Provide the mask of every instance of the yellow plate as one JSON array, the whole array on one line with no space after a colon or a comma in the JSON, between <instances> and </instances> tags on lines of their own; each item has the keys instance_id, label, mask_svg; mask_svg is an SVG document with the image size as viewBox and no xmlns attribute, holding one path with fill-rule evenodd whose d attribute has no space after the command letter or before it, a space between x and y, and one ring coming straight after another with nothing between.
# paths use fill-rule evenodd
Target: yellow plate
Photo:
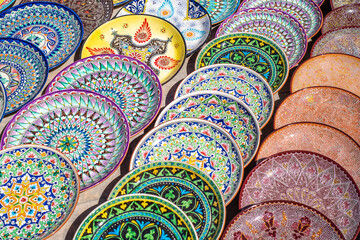
<instances>
[{"instance_id":1,"label":"yellow plate","mask_svg":"<svg viewBox=\"0 0 360 240\"><path fill-rule=\"evenodd\" d=\"M158 17L143 14L141 15L126 15L112 20L102 25L93 31L84 43L81 54L81 58L95 55L106 54L119 54L135 58L141 61L150 67L158 76L161 83L166 82L178 72L184 61L186 54L186 49L185 42L180 32L170 23Z\"/></svg>"}]
</instances>

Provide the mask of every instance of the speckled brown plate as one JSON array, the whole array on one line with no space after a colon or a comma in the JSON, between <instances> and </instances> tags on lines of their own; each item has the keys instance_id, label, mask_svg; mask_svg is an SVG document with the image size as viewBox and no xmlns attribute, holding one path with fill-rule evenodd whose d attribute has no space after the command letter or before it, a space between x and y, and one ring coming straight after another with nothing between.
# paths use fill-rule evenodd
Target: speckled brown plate
<instances>
[{"instance_id":1,"label":"speckled brown plate","mask_svg":"<svg viewBox=\"0 0 360 240\"><path fill-rule=\"evenodd\" d=\"M360 3L360 0L330 0L330 3L331 7L333 10L343 6L354 4L356 4Z\"/></svg>"},{"instance_id":2,"label":"speckled brown plate","mask_svg":"<svg viewBox=\"0 0 360 240\"><path fill-rule=\"evenodd\" d=\"M353 26L360 26L360 4L352 4L350 5L346 5L338 8L330 12L325 16L323 24L321 31L322 35L329 31L337 28Z\"/></svg>"},{"instance_id":3,"label":"speckled brown plate","mask_svg":"<svg viewBox=\"0 0 360 240\"><path fill-rule=\"evenodd\" d=\"M311 58L301 64L293 74L290 84L290 91L291 93L304 88L314 86L329 86L341 88L350 91L360 97L360 86L359 82L360 76L360 58L343 54L326 54Z\"/></svg>"},{"instance_id":4,"label":"speckled brown plate","mask_svg":"<svg viewBox=\"0 0 360 240\"><path fill-rule=\"evenodd\" d=\"M274 120L274 128L276 129L291 123L302 122L313 122L322 123L336 128L343 131L354 139L360 145L360 128L359 124L360 120L360 97L347 91L338 88L328 87L312 87L300 90L290 95L281 103L276 112Z\"/></svg>"}]
</instances>

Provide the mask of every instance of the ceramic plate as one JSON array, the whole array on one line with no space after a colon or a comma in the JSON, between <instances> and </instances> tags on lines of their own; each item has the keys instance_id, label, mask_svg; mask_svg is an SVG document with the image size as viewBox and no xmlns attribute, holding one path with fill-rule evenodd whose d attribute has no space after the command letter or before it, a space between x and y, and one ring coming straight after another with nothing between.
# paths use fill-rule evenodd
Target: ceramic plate
<instances>
[{"instance_id":1,"label":"ceramic plate","mask_svg":"<svg viewBox=\"0 0 360 240\"><path fill-rule=\"evenodd\" d=\"M79 180L75 168L67 158L59 152L47 147L32 145L22 145L0 151L0 219L1 225L0 232L1 238L8 239L44 239L50 236L63 225L69 218L76 206L79 196Z\"/></svg>"},{"instance_id":2,"label":"ceramic plate","mask_svg":"<svg viewBox=\"0 0 360 240\"><path fill-rule=\"evenodd\" d=\"M305 205L299 203L287 201L271 201L255 205L242 211L234 218L231 221L227 227L222 238L223 240L244 239L277 239L278 235L282 239L306 239L329 240L334 240L345 239L335 224L331 222L328 218L316 210Z\"/></svg>"},{"instance_id":3,"label":"ceramic plate","mask_svg":"<svg viewBox=\"0 0 360 240\"><path fill-rule=\"evenodd\" d=\"M360 41L359 43L360 35L360 26L358 27L346 27L330 31L323 35L319 38L317 40L314 44L311 51L310 56L313 57L324 54L331 53L339 53L351 55L356 57L360 57Z\"/></svg>"},{"instance_id":4,"label":"ceramic plate","mask_svg":"<svg viewBox=\"0 0 360 240\"><path fill-rule=\"evenodd\" d=\"M360 97L360 84L358 84L360 77L360 58L348 55L340 54L325 54L309 59L301 64L296 70L293 75L290 84L290 89L291 93L307 87L318 86L329 86L341 88L350 91Z\"/></svg>"},{"instance_id":5,"label":"ceramic plate","mask_svg":"<svg viewBox=\"0 0 360 240\"><path fill-rule=\"evenodd\" d=\"M6 9L17 0L2 0L0 3L0 12L5 10Z\"/></svg>"},{"instance_id":6,"label":"ceramic plate","mask_svg":"<svg viewBox=\"0 0 360 240\"><path fill-rule=\"evenodd\" d=\"M156 161L173 160L188 163L198 168L210 176L215 182L223 194L226 205L234 198L240 187L243 177L243 163L240 151L234 139L222 128L211 122L200 119L185 118L169 121L156 127L143 137L135 149L130 162L130 170L137 168L145 164Z\"/></svg>"},{"instance_id":7,"label":"ceramic plate","mask_svg":"<svg viewBox=\"0 0 360 240\"><path fill-rule=\"evenodd\" d=\"M275 41L278 45L282 47L288 58L290 67L294 67L303 57L307 48L307 38L303 27L297 20L290 15L279 10L263 8L255 8L251 9L247 9L239 11L228 18L221 24L216 33L216 37L236 32L250 32L265 36Z\"/></svg>"},{"instance_id":8,"label":"ceramic plate","mask_svg":"<svg viewBox=\"0 0 360 240\"><path fill-rule=\"evenodd\" d=\"M73 239L75 240L82 239L146 239L163 240L161 239L176 240L186 240L191 239L198 240L196 232L189 219L182 210L172 203L165 199L156 196L145 194L132 194L118 197L104 203L99 206L95 209L87 216L78 229Z\"/></svg>"},{"instance_id":9,"label":"ceramic plate","mask_svg":"<svg viewBox=\"0 0 360 240\"><path fill-rule=\"evenodd\" d=\"M7 97L6 90L4 86L0 80L0 123L3 118L5 113L5 112L7 104Z\"/></svg>"},{"instance_id":10,"label":"ceramic plate","mask_svg":"<svg viewBox=\"0 0 360 240\"><path fill-rule=\"evenodd\" d=\"M224 92L232 95L244 102L249 107L256 117L259 124L260 128L264 127L270 119L272 115L274 107L274 100L272 91L269 85L261 75L250 69L239 65L231 64L214 64L199 69L191 73L181 82L176 91L175 95L175 99L189 93L200 91L214 90Z\"/></svg>"},{"instance_id":11,"label":"ceramic plate","mask_svg":"<svg viewBox=\"0 0 360 240\"><path fill-rule=\"evenodd\" d=\"M360 97L347 91L341 89L329 87L312 87L310 88L302 89L290 95L281 103L276 112L274 119L274 127L275 129L291 123L302 122L316 122L325 124L336 128L344 132L353 138L356 142L360 144L360 129L359 125L360 119Z\"/></svg>"},{"instance_id":12,"label":"ceramic plate","mask_svg":"<svg viewBox=\"0 0 360 240\"><path fill-rule=\"evenodd\" d=\"M206 239L218 239L221 235L225 222L225 204L221 192L211 178L191 165L180 162L165 161L148 164L134 170L123 177L116 185L110 194L109 199L119 196L129 194L143 193L158 196L166 199L178 206L189 218L196 230L199 240Z\"/></svg>"},{"instance_id":13,"label":"ceramic plate","mask_svg":"<svg viewBox=\"0 0 360 240\"><path fill-rule=\"evenodd\" d=\"M119 6L123 4L124 3L128 2L130 0L113 0L114 7L115 6Z\"/></svg>"},{"instance_id":14,"label":"ceramic plate","mask_svg":"<svg viewBox=\"0 0 360 240\"><path fill-rule=\"evenodd\" d=\"M239 201L239 209L252 204L275 200L288 200L298 202L314 208L322 213L335 223L346 239L354 239L360 230L360 210L360 192L351 176L338 164L332 160L316 153L300 151L292 151L279 153L268 158L263 162L255 167L249 174L241 189Z\"/></svg>"},{"instance_id":15,"label":"ceramic plate","mask_svg":"<svg viewBox=\"0 0 360 240\"><path fill-rule=\"evenodd\" d=\"M82 191L87 189L102 181L115 171L125 156L129 145L129 127L125 116L116 104L103 96L95 93L83 90L65 90L44 95L34 100L28 104L12 118L4 131L1 141L1 149L22 144L27 144L31 143L41 145L48 146L58 150L64 154L72 161L78 172L81 181L80 183Z\"/></svg>"},{"instance_id":16,"label":"ceramic plate","mask_svg":"<svg viewBox=\"0 0 360 240\"><path fill-rule=\"evenodd\" d=\"M238 8L240 4L240 0L195 0L198 2L206 9L210 16L213 25L216 25L220 23L235 12Z\"/></svg>"},{"instance_id":17,"label":"ceramic plate","mask_svg":"<svg viewBox=\"0 0 360 240\"><path fill-rule=\"evenodd\" d=\"M163 19L154 16L133 14L119 17L108 22L102 25L92 32L85 42L82 49L81 58L83 58L94 55L107 54L119 54L132 57L148 65L158 76L161 83L166 82L178 72L184 61L186 54L186 47L185 42L180 32L170 23Z\"/></svg>"},{"instance_id":18,"label":"ceramic plate","mask_svg":"<svg viewBox=\"0 0 360 240\"><path fill-rule=\"evenodd\" d=\"M359 4L360 2L359 0L330 0L330 4L332 9L336 9L343 6L355 4Z\"/></svg>"},{"instance_id":19,"label":"ceramic plate","mask_svg":"<svg viewBox=\"0 0 360 240\"><path fill-rule=\"evenodd\" d=\"M0 14L0 24L2 27L0 33L0 37L9 37L21 39L28 41L40 48L47 58L50 70L58 66L64 62L75 52L79 45L83 34L83 27L80 19L77 14L70 9L60 4L44 2L36 2L18 5ZM23 16L29 16L26 18ZM12 23L17 22L17 24Z\"/></svg>"},{"instance_id":20,"label":"ceramic plate","mask_svg":"<svg viewBox=\"0 0 360 240\"><path fill-rule=\"evenodd\" d=\"M358 186L360 186L360 171L359 173L360 165L359 159L360 153L360 146L352 139L349 136L337 129L326 125L315 123L296 123L294 124L287 125L271 133L263 142L260 146L257 157L257 159L265 158L277 153L292 150L301 150L314 152L325 156L335 161L347 170L354 179Z\"/></svg>"},{"instance_id":21,"label":"ceramic plate","mask_svg":"<svg viewBox=\"0 0 360 240\"><path fill-rule=\"evenodd\" d=\"M155 126L168 121L180 118L198 118L210 121L225 129L236 141L240 149L245 168L249 164L254 157L258 148L260 141L260 135L261 135L258 123L255 116L245 103L233 96L228 94L215 91L201 91L188 94L176 99L166 106L160 114L156 121Z\"/></svg>"},{"instance_id":22,"label":"ceramic plate","mask_svg":"<svg viewBox=\"0 0 360 240\"><path fill-rule=\"evenodd\" d=\"M61 4L73 10L80 18L83 24L84 32L83 39L86 39L89 34L96 28L110 19L112 15L113 9L113 0L75 0L77 1L71 0L22 0L21 4L22 3L41 1L53 2Z\"/></svg>"},{"instance_id":23,"label":"ceramic plate","mask_svg":"<svg viewBox=\"0 0 360 240\"><path fill-rule=\"evenodd\" d=\"M231 64L238 64L252 69L263 76L267 80L273 91L275 93L280 90L286 81L289 71L289 66L287 57L281 47L279 46L272 40L260 35L252 33L235 33L216 38L209 42L200 52L197 57L195 65L196 69L216 63Z\"/></svg>"},{"instance_id":24,"label":"ceramic plate","mask_svg":"<svg viewBox=\"0 0 360 240\"><path fill-rule=\"evenodd\" d=\"M117 17L130 14L149 14L166 20L172 23L181 33L185 40L187 51L187 55L191 54L204 44L210 35L211 27L211 22L210 17L206 10L197 2L194 0L189 0L185 1L181 0L166 0L156 1L134 0L128 3L117 13Z\"/></svg>"},{"instance_id":25,"label":"ceramic plate","mask_svg":"<svg viewBox=\"0 0 360 240\"><path fill-rule=\"evenodd\" d=\"M353 4L351 5L347 5L336 9L330 12L325 16L323 25L321 31L322 35L329 31L337 28L355 26L360 26L360 4Z\"/></svg>"},{"instance_id":26,"label":"ceramic plate","mask_svg":"<svg viewBox=\"0 0 360 240\"><path fill-rule=\"evenodd\" d=\"M39 48L28 42L19 39L7 38L0 38L0 81L3 83L6 90L7 102L5 114L9 114L19 109L35 97L41 90L47 78L48 72L48 64L45 56Z\"/></svg>"},{"instance_id":27,"label":"ceramic plate","mask_svg":"<svg viewBox=\"0 0 360 240\"><path fill-rule=\"evenodd\" d=\"M295 18L303 27L306 33L308 40L316 34L320 29L322 25L323 16L321 10L317 4L311 0L276 0L272 1L262 0L244 0L240 6L239 11L246 9L259 7L276 9L287 13Z\"/></svg>"},{"instance_id":28,"label":"ceramic plate","mask_svg":"<svg viewBox=\"0 0 360 240\"><path fill-rule=\"evenodd\" d=\"M47 92L51 92L68 89L84 89L93 91L103 95L111 99L122 109L126 116L130 126L131 135L135 135L141 131L153 121L157 114L160 108L162 95L161 85L157 76L148 66L137 60L132 58L119 55L100 55L79 60L70 65L57 74L53 80L48 84Z\"/></svg>"}]
</instances>

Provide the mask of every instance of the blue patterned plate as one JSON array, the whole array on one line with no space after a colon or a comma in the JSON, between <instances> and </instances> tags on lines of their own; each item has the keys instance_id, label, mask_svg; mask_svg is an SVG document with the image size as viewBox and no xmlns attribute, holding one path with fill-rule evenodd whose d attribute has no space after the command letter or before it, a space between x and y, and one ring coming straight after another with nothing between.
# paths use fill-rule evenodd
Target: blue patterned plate
<instances>
[{"instance_id":1,"label":"blue patterned plate","mask_svg":"<svg viewBox=\"0 0 360 240\"><path fill-rule=\"evenodd\" d=\"M19 109L34 98L41 90L47 79L48 71L48 64L45 56L38 47L26 41L20 39L6 38L0 38L0 81L3 83L6 90L7 102L5 114L9 114Z\"/></svg>"},{"instance_id":2,"label":"blue patterned plate","mask_svg":"<svg viewBox=\"0 0 360 240\"><path fill-rule=\"evenodd\" d=\"M185 1L181 0L162 0L156 1L134 0L127 4L118 12L117 17L130 14L147 14L157 16L170 22L179 29L185 40L187 49L187 55L191 54L204 44L209 36L211 29L211 22L210 17L206 10L198 3L193 0L189 0Z\"/></svg>"},{"instance_id":3,"label":"blue patterned plate","mask_svg":"<svg viewBox=\"0 0 360 240\"><path fill-rule=\"evenodd\" d=\"M230 16L237 10L239 6L241 1L239 0L195 0L198 2L207 10L211 18L212 24L216 25L220 23Z\"/></svg>"},{"instance_id":4,"label":"blue patterned plate","mask_svg":"<svg viewBox=\"0 0 360 240\"><path fill-rule=\"evenodd\" d=\"M83 33L83 27L80 19L77 14L70 9L60 4L44 2L35 2L33 3L27 3L16 6L0 14L0 24L1 26L0 37L9 37L21 39L31 42L40 48L47 58L50 70L58 66L67 60L79 46Z\"/></svg>"}]
</instances>

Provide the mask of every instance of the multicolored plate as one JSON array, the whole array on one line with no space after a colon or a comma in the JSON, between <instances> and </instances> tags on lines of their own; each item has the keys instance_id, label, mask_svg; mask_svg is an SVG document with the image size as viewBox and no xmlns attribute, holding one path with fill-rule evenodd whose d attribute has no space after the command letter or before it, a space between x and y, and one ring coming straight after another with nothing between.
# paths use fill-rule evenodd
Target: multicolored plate
<instances>
[{"instance_id":1,"label":"multicolored plate","mask_svg":"<svg viewBox=\"0 0 360 240\"><path fill-rule=\"evenodd\" d=\"M220 23L235 12L238 8L240 4L240 0L195 0L198 2L205 8L210 15L211 19L213 25L216 25Z\"/></svg>"},{"instance_id":2,"label":"multicolored plate","mask_svg":"<svg viewBox=\"0 0 360 240\"><path fill-rule=\"evenodd\" d=\"M330 0L330 3L331 7L333 10L338 8L344 6L355 4L359 4L360 2L359 0Z\"/></svg>"},{"instance_id":3,"label":"multicolored plate","mask_svg":"<svg viewBox=\"0 0 360 240\"><path fill-rule=\"evenodd\" d=\"M239 11L228 18L221 24L216 33L216 37L236 32L247 32L256 33L267 37L275 41L278 45L282 47L289 60L290 68L294 67L303 57L307 48L307 39L305 31L301 24L294 18L290 15L282 11L273 9L263 8L253 8Z\"/></svg>"},{"instance_id":4,"label":"multicolored plate","mask_svg":"<svg viewBox=\"0 0 360 240\"><path fill-rule=\"evenodd\" d=\"M274 128L276 129L291 123L302 122L313 122L322 123L338 129L344 132L350 136L360 145L360 129L359 125L360 121L360 97L347 91L338 88L328 87L312 87L300 90L292 94L285 98L278 108L274 118Z\"/></svg>"},{"instance_id":5,"label":"multicolored plate","mask_svg":"<svg viewBox=\"0 0 360 240\"><path fill-rule=\"evenodd\" d=\"M91 32L96 28L102 24L106 22L111 18L113 11L113 0L22 0L21 4L22 3L41 1L53 2L61 4L73 10L80 18L83 24L84 30L83 39L86 39Z\"/></svg>"},{"instance_id":6,"label":"multicolored plate","mask_svg":"<svg viewBox=\"0 0 360 240\"><path fill-rule=\"evenodd\" d=\"M360 165L359 159L360 153L360 145L358 144L346 134L335 128L325 125L317 123L295 123L293 124L287 125L271 133L260 146L257 157L258 160L275 154L281 152L295 150L311 151L325 156L335 161L347 170L354 179L359 188L360 185L360 171L359 173Z\"/></svg>"},{"instance_id":7,"label":"multicolored plate","mask_svg":"<svg viewBox=\"0 0 360 240\"><path fill-rule=\"evenodd\" d=\"M360 26L360 4L350 4L352 5L348 5L340 7L330 12L325 16L323 25L321 31L322 35L329 31L337 28L355 26Z\"/></svg>"},{"instance_id":8,"label":"multicolored plate","mask_svg":"<svg viewBox=\"0 0 360 240\"><path fill-rule=\"evenodd\" d=\"M70 160L59 152L47 147L34 145L22 145L0 151L0 221L1 225L0 232L1 239L44 239L48 237L64 225L71 215L78 201L80 189L78 176L75 169Z\"/></svg>"},{"instance_id":9,"label":"multicolored plate","mask_svg":"<svg viewBox=\"0 0 360 240\"><path fill-rule=\"evenodd\" d=\"M250 69L239 65L231 64L215 64L213 65L205 66L191 73L181 82L176 91L175 95L175 99L189 93L200 91L214 90L224 92L232 95L244 102L249 107L256 117L261 129L267 124L271 117L274 109L274 99L272 91L269 85L261 75Z\"/></svg>"},{"instance_id":10,"label":"multicolored plate","mask_svg":"<svg viewBox=\"0 0 360 240\"><path fill-rule=\"evenodd\" d=\"M228 225L223 235L222 240L247 239L278 239L277 237L288 240L293 239L305 239L328 240L343 240L345 239L336 225L324 215L316 210L305 205L299 203L287 201L270 201L255 205L240 212Z\"/></svg>"},{"instance_id":11,"label":"multicolored plate","mask_svg":"<svg viewBox=\"0 0 360 240\"><path fill-rule=\"evenodd\" d=\"M360 230L360 199L360 192L350 174L338 164L332 160L316 153L300 151L292 151L279 153L268 158L257 166L250 172L241 189L239 201L239 209L252 204L275 200L289 200L301 203L316 209L322 213L335 223L346 239L355 239L357 234Z\"/></svg>"},{"instance_id":12,"label":"multicolored plate","mask_svg":"<svg viewBox=\"0 0 360 240\"><path fill-rule=\"evenodd\" d=\"M233 137L240 149L245 168L252 160L257 152L260 141L261 132L255 116L247 105L232 95L216 91L201 91L188 94L176 99L167 105L159 115L155 123L155 126L168 121L180 118L197 118L206 120L214 123L223 128Z\"/></svg>"},{"instance_id":13,"label":"multicolored plate","mask_svg":"<svg viewBox=\"0 0 360 240\"><path fill-rule=\"evenodd\" d=\"M158 17L142 14L133 14L116 18L102 25L92 32L83 45L81 56L83 58L94 55L109 54L119 54L132 57L148 65L158 76L161 83L164 83L173 77L180 69L186 56L186 47L184 39L177 28L165 20Z\"/></svg>"},{"instance_id":14,"label":"multicolored plate","mask_svg":"<svg viewBox=\"0 0 360 240\"><path fill-rule=\"evenodd\" d=\"M161 85L157 76L147 65L133 58L115 54L113 55L100 55L79 60L70 65L57 74L53 80L48 84L47 92L51 92L68 89L84 89L99 93L111 99L122 109L126 116L130 126L130 131L132 136L140 132L154 120L160 108L162 96Z\"/></svg>"},{"instance_id":15,"label":"multicolored plate","mask_svg":"<svg viewBox=\"0 0 360 240\"><path fill-rule=\"evenodd\" d=\"M132 194L118 197L110 200L100 205L89 214L79 227L73 239L75 240L84 239L92 240L99 239L137 239L168 240L187 240L189 239L198 240L195 230L189 219L181 209L166 199L151 195L145 194Z\"/></svg>"},{"instance_id":16,"label":"multicolored plate","mask_svg":"<svg viewBox=\"0 0 360 240\"><path fill-rule=\"evenodd\" d=\"M35 99L15 114L6 127L2 136L1 143L1 149L13 146L32 143L51 147L61 152L71 160L78 172L80 178L81 192L102 181L117 169L124 158L127 152L129 144L129 127L125 116L117 105L107 98L99 94L93 92L82 90L65 90L47 94Z\"/></svg>"},{"instance_id":17,"label":"multicolored plate","mask_svg":"<svg viewBox=\"0 0 360 240\"><path fill-rule=\"evenodd\" d=\"M142 193L158 196L166 199L178 206L189 218L196 230L199 240L218 239L221 235L225 222L225 203L221 193L217 186L209 176L190 165L181 162L166 161L147 164L130 172L119 181L110 193L109 199L122 195Z\"/></svg>"},{"instance_id":18,"label":"multicolored plate","mask_svg":"<svg viewBox=\"0 0 360 240\"><path fill-rule=\"evenodd\" d=\"M0 12L4 11L6 9L17 0L2 0L0 3Z\"/></svg>"},{"instance_id":19,"label":"multicolored plate","mask_svg":"<svg viewBox=\"0 0 360 240\"><path fill-rule=\"evenodd\" d=\"M218 186L224 197L225 203L228 204L234 198L242 183L244 167L240 151L235 141L227 131L213 123L200 119L188 118L172 120L158 126L145 135L140 141L133 153L130 163L130 170L137 168L143 165L157 161L179 161L187 163L196 167L210 176Z\"/></svg>"},{"instance_id":20,"label":"multicolored plate","mask_svg":"<svg viewBox=\"0 0 360 240\"><path fill-rule=\"evenodd\" d=\"M271 1L265 0L244 0L241 5L238 11L246 9L259 7L266 8L270 8L280 10L287 13L296 19L303 27L306 33L308 40L310 40L320 29L322 25L323 17L322 12L320 8L316 3L311 0L275 0Z\"/></svg>"},{"instance_id":21,"label":"multicolored plate","mask_svg":"<svg viewBox=\"0 0 360 240\"><path fill-rule=\"evenodd\" d=\"M326 54L311 58L302 63L296 70L293 75L290 84L290 91L293 93L301 89L314 86L326 86L337 87L351 92L360 97L360 86L359 82L360 76L360 58L343 54Z\"/></svg>"},{"instance_id":22,"label":"multicolored plate","mask_svg":"<svg viewBox=\"0 0 360 240\"><path fill-rule=\"evenodd\" d=\"M331 53L340 53L350 55L357 57L360 57L360 26L356 27L345 27L337 29L332 30L323 35L319 38L317 40L314 44L311 50L310 56L313 57L324 54Z\"/></svg>"},{"instance_id":23,"label":"multicolored plate","mask_svg":"<svg viewBox=\"0 0 360 240\"><path fill-rule=\"evenodd\" d=\"M184 37L187 49L187 55L191 54L203 45L210 35L211 29L211 21L208 13L199 3L194 0L189 0L185 1L181 0L166 0L156 1L134 0L128 3L117 13L116 17L132 14L149 14L166 20L174 24Z\"/></svg>"},{"instance_id":24,"label":"multicolored plate","mask_svg":"<svg viewBox=\"0 0 360 240\"><path fill-rule=\"evenodd\" d=\"M81 41L83 34L83 28L82 23L77 14L70 9L60 4L45 2L35 2L33 3L27 3L16 6L0 14L0 24L2 27L0 33L0 37L9 37L21 39L28 41L40 48L47 58L50 70L58 66L67 60L77 49Z\"/></svg>"},{"instance_id":25,"label":"multicolored plate","mask_svg":"<svg viewBox=\"0 0 360 240\"><path fill-rule=\"evenodd\" d=\"M16 111L34 98L42 89L47 79L48 71L48 64L45 56L38 47L26 41L20 39L6 38L0 38L0 81L3 83L6 90L7 102L5 114L9 114Z\"/></svg>"},{"instance_id":26,"label":"multicolored plate","mask_svg":"<svg viewBox=\"0 0 360 240\"><path fill-rule=\"evenodd\" d=\"M262 75L268 82L274 93L280 90L285 83L287 79L289 71L289 66L287 57L281 47L279 46L272 40L260 35L252 33L235 33L216 38L209 42L200 52L197 57L195 65L196 69L216 63L231 64L238 64L249 68Z\"/></svg>"}]
</instances>

